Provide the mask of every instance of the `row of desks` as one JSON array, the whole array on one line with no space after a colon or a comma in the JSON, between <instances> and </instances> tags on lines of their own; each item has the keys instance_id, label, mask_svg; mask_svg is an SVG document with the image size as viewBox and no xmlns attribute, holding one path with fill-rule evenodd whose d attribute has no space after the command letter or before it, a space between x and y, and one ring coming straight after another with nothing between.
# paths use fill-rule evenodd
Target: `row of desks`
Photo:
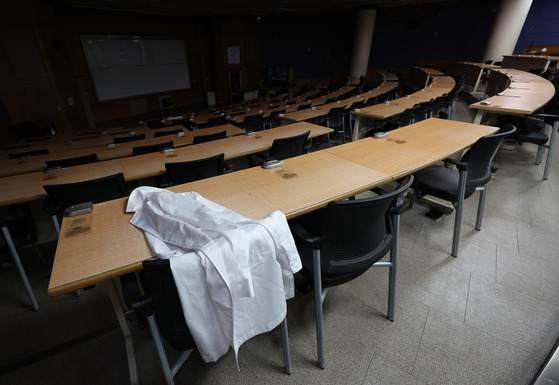
<instances>
[{"instance_id":1,"label":"row of desks","mask_svg":"<svg viewBox=\"0 0 559 385\"><path fill-rule=\"evenodd\" d=\"M426 102L448 93L454 88L455 82L453 78L449 76L438 76L433 74L429 76L433 79L428 86L418 91L395 100L363 108L357 111L353 111L350 113L356 117L356 122L353 134L353 140L359 139L361 127L364 119L375 119L379 120L386 119L399 115L405 110L412 107L417 104L422 102Z\"/></svg>"},{"instance_id":2,"label":"row of desks","mask_svg":"<svg viewBox=\"0 0 559 385\"><path fill-rule=\"evenodd\" d=\"M520 115L528 115L533 113L548 103L555 93L555 89L552 83L540 76L531 73L516 69L502 69L492 70L486 93L491 97L472 104L469 107L478 111L477 112L474 123L480 123L483 119L485 113L513 114Z\"/></svg>"},{"instance_id":3,"label":"row of desks","mask_svg":"<svg viewBox=\"0 0 559 385\"><path fill-rule=\"evenodd\" d=\"M132 156L134 147L159 144L172 141L172 147L178 148L192 144L195 136L202 135L206 135L223 131L226 131L226 136L230 137L245 134L245 130L230 124L227 124L200 130L192 131L183 131L182 135L176 134L158 137L150 137L142 140L120 143L110 147L107 145L113 142L110 136L105 141L94 138L88 147L82 142L79 148L41 155L38 155L22 159L4 159L0 160L0 177L39 171L46 169L46 161L51 160L60 160L92 154L96 154L99 160L101 161ZM183 126L171 126L164 130L179 129Z\"/></svg>"},{"instance_id":4,"label":"row of desks","mask_svg":"<svg viewBox=\"0 0 559 385\"><path fill-rule=\"evenodd\" d=\"M331 108L342 107L349 109L354 102L365 101L370 98L375 98L382 94L390 91L394 89L398 86L398 82L391 81L389 82L385 82L373 90L368 91L354 97L349 98L331 103L319 105L308 109L285 113L281 118L287 122L296 122L319 118L327 115Z\"/></svg>"},{"instance_id":5,"label":"row of desks","mask_svg":"<svg viewBox=\"0 0 559 385\"><path fill-rule=\"evenodd\" d=\"M176 192L196 191L208 199L253 219L262 218L274 210L280 210L289 218L323 207L330 201L346 198L401 177L445 158L469 147L482 136L496 132L494 127L431 118L390 132L387 139L369 138L285 160L282 169L270 170L257 167L173 187L169 190ZM51 296L55 296L141 269L141 262L153 256L142 232L129 223L132 214L125 213L127 197L94 205L91 230L72 236L64 236L69 224L64 220L59 240L48 290Z\"/></svg>"},{"instance_id":6,"label":"row of desks","mask_svg":"<svg viewBox=\"0 0 559 385\"><path fill-rule=\"evenodd\" d=\"M309 138L320 136L333 131L323 126L303 122L259 132L252 136L241 135L205 143L177 148L171 153L163 153L159 152L116 159L60 169L59 173L34 172L0 178L0 206L25 202L46 197L43 186L47 184L56 184L71 183L98 178L122 172L126 180L130 181L162 174L165 172L165 163L186 161L199 159L223 153L226 159L230 159L269 149L274 139L293 136L310 130Z\"/></svg>"}]
</instances>

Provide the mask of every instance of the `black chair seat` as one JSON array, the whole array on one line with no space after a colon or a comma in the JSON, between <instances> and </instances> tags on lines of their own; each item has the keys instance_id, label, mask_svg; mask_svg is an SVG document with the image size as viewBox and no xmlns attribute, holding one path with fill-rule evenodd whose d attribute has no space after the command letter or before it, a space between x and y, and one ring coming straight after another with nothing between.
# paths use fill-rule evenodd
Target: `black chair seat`
<instances>
[{"instance_id":1,"label":"black chair seat","mask_svg":"<svg viewBox=\"0 0 559 385\"><path fill-rule=\"evenodd\" d=\"M433 165L415 173L417 185L422 193L435 196L450 202L456 203L458 195L459 173L451 169L437 165ZM475 186L469 187L467 185L464 198L467 198L475 192L476 188Z\"/></svg>"},{"instance_id":2,"label":"black chair seat","mask_svg":"<svg viewBox=\"0 0 559 385\"><path fill-rule=\"evenodd\" d=\"M546 143L549 139L548 135L540 131L532 131L528 132L520 132L518 136L522 142L527 142L532 143L538 145L542 145Z\"/></svg>"}]
</instances>

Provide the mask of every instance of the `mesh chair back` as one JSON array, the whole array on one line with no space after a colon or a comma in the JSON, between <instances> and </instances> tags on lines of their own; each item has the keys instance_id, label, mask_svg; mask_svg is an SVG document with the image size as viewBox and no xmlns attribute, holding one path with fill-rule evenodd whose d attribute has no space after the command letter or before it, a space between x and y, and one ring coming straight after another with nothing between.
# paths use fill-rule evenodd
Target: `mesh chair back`
<instances>
[{"instance_id":1,"label":"mesh chair back","mask_svg":"<svg viewBox=\"0 0 559 385\"><path fill-rule=\"evenodd\" d=\"M353 102L349 109L349 110L353 111L357 109L359 109L363 107L365 103L365 101L355 101L357 102Z\"/></svg>"},{"instance_id":2,"label":"mesh chair back","mask_svg":"<svg viewBox=\"0 0 559 385\"><path fill-rule=\"evenodd\" d=\"M331 108L329 112L327 117L328 127L334 129L342 127L344 123L344 118L345 106L341 106L343 107L339 107Z\"/></svg>"},{"instance_id":3,"label":"mesh chair back","mask_svg":"<svg viewBox=\"0 0 559 385\"><path fill-rule=\"evenodd\" d=\"M208 118L207 122L205 126L207 127L211 127L225 124L227 123L226 118L223 116L214 116L216 117L212 117Z\"/></svg>"},{"instance_id":4,"label":"mesh chair back","mask_svg":"<svg viewBox=\"0 0 559 385\"><path fill-rule=\"evenodd\" d=\"M270 115L269 121L270 125L270 128L278 127L281 126L281 117L280 119L279 115L285 113L286 109L282 109L282 110L273 111Z\"/></svg>"},{"instance_id":5,"label":"mesh chair back","mask_svg":"<svg viewBox=\"0 0 559 385\"><path fill-rule=\"evenodd\" d=\"M165 127L165 124L160 120L150 120L152 121L147 121L147 123L146 123L150 129L153 129Z\"/></svg>"},{"instance_id":6,"label":"mesh chair back","mask_svg":"<svg viewBox=\"0 0 559 385\"><path fill-rule=\"evenodd\" d=\"M470 187L483 186L491 180L491 164L504 138L514 133L517 129L512 125L506 124L495 134L482 137L465 153L461 160L468 163L468 170L466 182L466 187Z\"/></svg>"},{"instance_id":7,"label":"mesh chair back","mask_svg":"<svg viewBox=\"0 0 559 385\"><path fill-rule=\"evenodd\" d=\"M170 181L173 185L185 183L207 178L223 174L224 164L224 153L210 157L191 161L172 163L165 163L165 169Z\"/></svg>"},{"instance_id":8,"label":"mesh chair back","mask_svg":"<svg viewBox=\"0 0 559 385\"><path fill-rule=\"evenodd\" d=\"M260 114L253 115L249 115L245 116L243 123L243 127L247 132L250 131L260 131L264 129L263 122L263 113L258 113Z\"/></svg>"},{"instance_id":9,"label":"mesh chair back","mask_svg":"<svg viewBox=\"0 0 559 385\"><path fill-rule=\"evenodd\" d=\"M78 203L87 202L98 203L123 197L127 195L123 173L119 173L113 175L97 179L82 182L54 185L45 185L44 188L51 200L53 201L63 210L67 207Z\"/></svg>"},{"instance_id":10,"label":"mesh chair back","mask_svg":"<svg viewBox=\"0 0 559 385\"><path fill-rule=\"evenodd\" d=\"M200 135L196 136L192 139L194 144L203 143L215 140L222 139L226 137L226 131L221 131L216 133L204 135Z\"/></svg>"},{"instance_id":11,"label":"mesh chair back","mask_svg":"<svg viewBox=\"0 0 559 385\"><path fill-rule=\"evenodd\" d=\"M434 117L438 118L440 114L442 106L445 101L446 96L442 95L433 100L431 107L431 116Z\"/></svg>"},{"instance_id":12,"label":"mesh chair back","mask_svg":"<svg viewBox=\"0 0 559 385\"><path fill-rule=\"evenodd\" d=\"M377 96L376 99L376 104L384 103L386 101L390 100L390 93L388 92L386 92L382 94Z\"/></svg>"},{"instance_id":13,"label":"mesh chair back","mask_svg":"<svg viewBox=\"0 0 559 385\"><path fill-rule=\"evenodd\" d=\"M381 102L379 98L380 97L370 97L372 98L368 98L364 103L362 107L366 107L370 106L375 105Z\"/></svg>"},{"instance_id":14,"label":"mesh chair back","mask_svg":"<svg viewBox=\"0 0 559 385\"><path fill-rule=\"evenodd\" d=\"M113 139L113 140L115 144L129 142L134 141L141 140L145 139L145 134L140 134L136 135L133 135L121 137L117 137Z\"/></svg>"},{"instance_id":15,"label":"mesh chair back","mask_svg":"<svg viewBox=\"0 0 559 385\"><path fill-rule=\"evenodd\" d=\"M195 343L187 326L175 282L170 267L170 261L167 259L157 259L143 262L142 277L145 291L150 297L154 299L154 312L161 335L175 350L184 351L195 347Z\"/></svg>"},{"instance_id":16,"label":"mesh chair back","mask_svg":"<svg viewBox=\"0 0 559 385\"><path fill-rule=\"evenodd\" d=\"M400 122L400 127L406 126L412 123L413 123L415 117L416 111L420 110L420 106L416 105L415 106L408 108L401 113L399 118L398 119L399 124Z\"/></svg>"},{"instance_id":17,"label":"mesh chair back","mask_svg":"<svg viewBox=\"0 0 559 385\"><path fill-rule=\"evenodd\" d=\"M77 157L58 160L49 160L45 161L47 167L56 167L58 166L63 168L68 167L85 164L97 162L98 160L97 154L91 154L83 156Z\"/></svg>"},{"instance_id":18,"label":"mesh chair back","mask_svg":"<svg viewBox=\"0 0 559 385\"><path fill-rule=\"evenodd\" d=\"M277 139L274 140L270 149L270 158L278 160L286 159L292 157L301 155L306 152L306 145L310 131L307 131L306 133L290 137Z\"/></svg>"},{"instance_id":19,"label":"mesh chair back","mask_svg":"<svg viewBox=\"0 0 559 385\"><path fill-rule=\"evenodd\" d=\"M322 271L327 274L347 273L366 269L385 256L393 244L393 217L398 197L412 184L413 176L404 185L391 192L371 198L330 202L323 211L321 229L321 237L323 241L321 245L321 257Z\"/></svg>"},{"instance_id":20,"label":"mesh chair back","mask_svg":"<svg viewBox=\"0 0 559 385\"><path fill-rule=\"evenodd\" d=\"M160 131L154 132L154 137L158 137L172 135L177 134L180 132L184 132L183 129L179 128L179 129L170 130L166 131Z\"/></svg>"},{"instance_id":21,"label":"mesh chair back","mask_svg":"<svg viewBox=\"0 0 559 385\"><path fill-rule=\"evenodd\" d=\"M155 152L157 152L167 148L172 148L173 146L173 141L170 141L166 142L157 144L142 146L133 147L133 154L136 155L140 155Z\"/></svg>"},{"instance_id":22,"label":"mesh chair back","mask_svg":"<svg viewBox=\"0 0 559 385\"><path fill-rule=\"evenodd\" d=\"M49 154L49 150L47 149L38 149L40 150L26 151L27 152L10 153L8 154L9 158L14 159L25 157L35 156L38 155Z\"/></svg>"},{"instance_id":23,"label":"mesh chair back","mask_svg":"<svg viewBox=\"0 0 559 385\"><path fill-rule=\"evenodd\" d=\"M554 85L555 89L555 94L551 100L546 104L544 108L544 112L548 114L559 115L559 77L556 77L550 82Z\"/></svg>"},{"instance_id":24,"label":"mesh chair back","mask_svg":"<svg viewBox=\"0 0 559 385\"><path fill-rule=\"evenodd\" d=\"M172 123L175 125L181 125L185 128L189 129L190 131L192 124L193 123L189 120L191 119L178 119L180 120L176 120Z\"/></svg>"},{"instance_id":25,"label":"mesh chair back","mask_svg":"<svg viewBox=\"0 0 559 385\"><path fill-rule=\"evenodd\" d=\"M424 120L430 116L431 111L433 103L433 100L429 101L423 102L417 104L417 108L414 112L414 123L417 122Z\"/></svg>"}]
</instances>

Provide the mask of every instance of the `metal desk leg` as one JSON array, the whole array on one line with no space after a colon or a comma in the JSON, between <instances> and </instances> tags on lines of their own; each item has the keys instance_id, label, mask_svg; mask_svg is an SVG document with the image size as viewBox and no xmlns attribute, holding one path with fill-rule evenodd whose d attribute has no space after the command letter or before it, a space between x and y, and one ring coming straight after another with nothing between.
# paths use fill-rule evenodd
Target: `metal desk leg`
<instances>
[{"instance_id":1,"label":"metal desk leg","mask_svg":"<svg viewBox=\"0 0 559 385\"><path fill-rule=\"evenodd\" d=\"M481 124L481 123L484 113L485 112L481 110L477 110L477 112L473 122L473 124Z\"/></svg>"},{"instance_id":2,"label":"metal desk leg","mask_svg":"<svg viewBox=\"0 0 559 385\"><path fill-rule=\"evenodd\" d=\"M543 178L545 180L547 180L549 175L552 160L554 149L556 137L559 127L559 121L555 121L553 124L550 138L548 151L546 161Z\"/></svg>"},{"instance_id":3,"label":"metal desk leg","mask_svg":"<svg viewBox=\"0 0 559 385\"><path fill-rule=\"evenodd\" d=\"M359 115L355 115L355 120L353 128L353 136L352 141L354 141L358 140L359 132L361 124L361 118Z\"/></svg>"},{"instance_id":4,"label":"metal desk leg","mask_svg":"<svg viewBox=\"0 0 559 385\"><path fill-rule=\"evenodd\" d=\"M30 284L18 254L15 246L13 242L7 226L3 226L1 229L2 233L7 244L13 259L21 278L23 282L28 295L32 303L33 307L35 311L39 310L39 306Z\"/></svg>"},{"instance_id":5,"label":"metal desk leg","mask_svg":"<svg viewBox=\"0 0 559 385\"><path fill-rule=\"evenodd\" d=\"M106 282L107 290L117 318L125 339L128 363L131 385L137 385L139 384L135 357L132 338L129 326L124 314L122 303L118 291L118 277Z\"/></svg>"}]
</instances>

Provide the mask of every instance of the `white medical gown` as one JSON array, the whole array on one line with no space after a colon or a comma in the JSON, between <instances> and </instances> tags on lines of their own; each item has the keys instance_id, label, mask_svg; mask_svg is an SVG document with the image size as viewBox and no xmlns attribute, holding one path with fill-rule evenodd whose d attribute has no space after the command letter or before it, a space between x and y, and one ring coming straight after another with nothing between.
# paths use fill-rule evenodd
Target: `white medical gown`
<instances>
[{"instance_id":1,"label":"white medical gown","mask_svg":"<svg viewBox=\"0 0 559 385\"><path fill-rule=\"evenodd\" d=\"M284 214L277 210L261 220L252 220L206 199L196 192L174 193L167 190L150 187L141 187L134 190L129 198L127 212L135 212L130 222L143 230L150 247L159 258L170 259L171 270L176 283L186 321L202 357L207 362L215 361L233 347L236 356L241 344L255 335L269 331L281 323L286 315L286 299L294 296L294 273L301 269L301 262Z\"/></svg>"}]
</instances>

